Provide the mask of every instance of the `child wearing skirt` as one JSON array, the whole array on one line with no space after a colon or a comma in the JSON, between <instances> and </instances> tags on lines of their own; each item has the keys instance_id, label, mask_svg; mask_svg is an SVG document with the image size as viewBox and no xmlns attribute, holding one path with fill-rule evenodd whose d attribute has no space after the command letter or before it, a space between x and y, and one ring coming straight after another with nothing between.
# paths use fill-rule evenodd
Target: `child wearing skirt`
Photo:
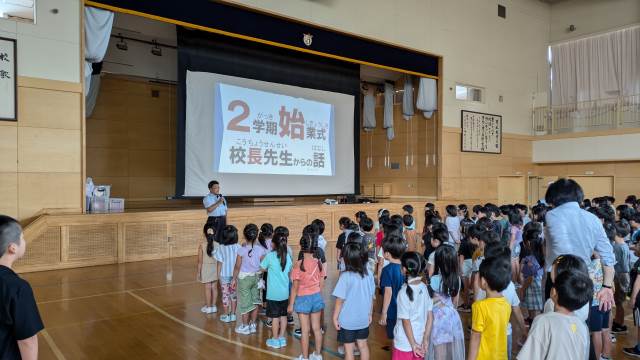
<instances>
[{"instance_id":1,"label":"child wearing skirt","mask_svg":"<svg viewBox=\"0 0 640 360\"><path fill-rule=\"evenodd\" d=\"M215 228L208 224L204 226L204 232L205 240L199 244L198 251L198 259L197 280L204 284L205 290L205 305L201 308L201 312L207 314L217 313L216 303L217 299L217 282L218 278L217 269L217 262L213 254L217 247L217 243L215 241Z\"/></svg>"}]
</instances>

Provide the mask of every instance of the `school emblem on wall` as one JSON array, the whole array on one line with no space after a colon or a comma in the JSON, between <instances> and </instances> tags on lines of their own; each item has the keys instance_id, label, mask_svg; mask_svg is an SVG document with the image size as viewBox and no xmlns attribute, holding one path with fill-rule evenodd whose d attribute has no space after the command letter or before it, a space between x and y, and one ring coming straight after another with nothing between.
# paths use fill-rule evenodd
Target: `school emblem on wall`
<instances>
[{"instance_id":1,"label":"school emblem on wall","mask_svg":"<svg viewBox=\"0 0 640 360\"><path fill-rule=\"evenodd\" d=\"M303 36L303 43L307 46L311 46L313 40L313 36L312 34L304 33Z\"/></svg>"}]
</instances>

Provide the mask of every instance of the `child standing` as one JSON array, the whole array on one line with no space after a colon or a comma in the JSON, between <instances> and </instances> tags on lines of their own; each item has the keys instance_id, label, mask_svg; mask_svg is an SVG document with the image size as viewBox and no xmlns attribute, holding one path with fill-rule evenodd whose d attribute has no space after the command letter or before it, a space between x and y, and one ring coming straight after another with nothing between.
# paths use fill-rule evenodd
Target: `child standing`
<instances>
[{"instance_id":1,"label":"child standing","mask_svg":"<svg viewBox=\"0 0 640 360\"><path fill-rule=\"evenodd\" d=\"M205 241L200 243L198 249L198 266L197 279L205 285L205 305L201 308L201 312L207 314L216 313L217 311L216 303L217 299L217 285L218 277L216 260L213 255L217 245L215 241L215 228L207 223L204 227L204 231Z\"/></svg>"},{"instance_id":2,"label":"child standing","mask_svg":"<svg viewBox=\"0 0 640 360\"><path fill-rule=\"evenodd\" d=\"M239 298L238 305L241 316L241 322L240 326L236 328L236 333L247 335L251 333L256 333L256 323L258 312L258 306L262 304L258 287L260 264L261 261L267 253L267 249L263 247L257 242L258 232L258 227L254 224L247 224L243 230L243 234L246 241L238 250L233 279L233 285L237 284Z\"/></svg>"},{"instance_id":3,"label":"child standing","mask_svg":"<svg viewBox=\"0 0 640 360\"><path fill-rule=\"evenodd\" d=\"M218 277L222 291L222 302L225 313L220 317L220 321L227 323L236 321L236 285L233 281L233 277L237 255L239 249L237 228L232 225L228 225L223 228L220 245L214 254L217 264Z\"/></svg>"},{"instance_id":4,"label":"child standing","mask_svg":"<svg viewBox=\"0 0 640 360\"><path fill-rule=\"evenodd\" d=\"M625 239L629 234L626 226L619 221L614 225L615 233L614 240L612 244L616 260L614 268L615 272L614 281L615 293L614 291L615 311L615 317L613 320L611 331L614 334L625 334L629 331L624 323L625 312L624 311L624 303L629 289L630 279L629 275L631 256L630 251Z\"/></svg>"},{"instance_id":5,"label":"child standing","mask_svg":"<svg viewBox=\"0 0 640 360\"><path fill-rule=\"evenodd\" d=\"M593 296L587 322L591 336L596 358L600 358L609 359L611 354L611 348L612 344L610 335L609 320L611 310L603 311L600 308L600 303L597 297L597 293L602 289L604 277L603 270L600 259L599 254L594 251L591 262L588 266L589 275L593 284Z\"/></svg>"},{"instance_id":6,"label":"child standing","mask_svg":"<svg viewBox=\"0 0 640 360\"><path fill-rule=\"evenodd\" d=\"M445 224L447 227L449 233L448 242L458 248L461 238L460 225L460 219L458 216L458 208L454 205L447 205L446 210L447 216L445 220Z\"/></svg>"},{"instance_id":7,"label":"child standing","mask_svg":"<svg viewBox=\"0 0 640 360\"><path fill-rule=\"evenodd\" d=\"M587 328L581 319L573 313L589 302L593 295L592 285L588 276L580 271L570 270L557 276L551 291L551 298L555 304L555 311L544 314L536 318L531 327L528 338L517 357L518 360L553 360L557 359L568 360L583 360L589 358L589 337Z\"/></svg>"},{"instance_id":8,"label":"child standing","mask_svg":"<svg viewBox=\"0 0 640 360\"><path fill-rule=\"evenodd\" d=\"M640 293L640 276L637 275L640 273L640 258L638 259L634 264L630 271L631 284L633 284L631 295L630 299L633 305L634 324L636 328L636 346L622 349L624 353L631 356L640 358L640 296L637 295ZM640 251L640 246L635 246L635 255L640 257Z\"/></svg>"},{"instance_id":9,"label":"child standing","mask_svg":"<svg viewBox=\"0 0 640 360\"><path fill-rule=\"evenodd\" d=\"M384 258L390 263L382 269L379 285L383 293L383 306L379 324L386 327L387 339L394 339L394 329L397 319L397 296L400 289L404 283L404 278L402 274L400 260L406 249L402 238L395 236L388 236L383 243Z\"/></svg>"},{"instance_id":10,"label":"child standing","mask_svg":"<svg viewBox=\"0 0 640 360\"><path fill-rule=\"evenodd\" d=\"M435 252L435 265L437 275L432 276L430 280L430 287L433 294L433 323L429 345L425 355L427 360L437 360L441 359L454 360L463 360L465 356L464 334L460 317L456 309L456 305L461 284L457 263L457 256L455 248L449 245L442 245Z\"/></svg>"},{"instance_id":11,"label":"child standing","mask_svg":"<svg viewBox=\"0 0 640 360\"><path fill-rule=\"evenodd\" d=\"M510 232L509 245L511 252L512 280L514 283L518 283L519 279L520 260L519 258L521 250L521 244L523 240L523 223L522 218L520 214L517 210L513 209L509 212L508 216L510 228Z\"/></svg>"},{"instance_id":12,"label":"child standing","mask_svg":"<svg viewBox=\"0 0 640 360\"><path fill-rule=\"evenodd\" d=\"M287 251L287 237L282 234L278 234L273 238L272 245L273 250L265 256L260 265L267 275L267 289L266 293L267 305L266 316L271 320L272 338L267 339L266 346L277 349L287 346L285 335L287 324L287 312L289 296L289 276L292 266L292 260Z\"/></svg>"},{"instance_id":13,"label":"child standing","mask_svg":"<svg viewBox=\"0 0 640 360\"><path fill-rule=\"evenodd\" d=\"M429 255L427 262L428 276L431 277L434 275L436 269L435 262L435 251L441 246L447 243L450 247L454 245L448 243L447 240L449 235L446 227L443 223L440 226L435 228L432 235L431 240L431 246L433 250Z\"/></svg>"},{"instance_id":14,"label":"child standing","mask_svg":"<svg viewBox=\"0 0 640 360\"><path fill-rule=\"evenodd\" d=\"M320 320L321 312L325 306L321 294L326 274L325 269L322 264L317 239L309 235L301 237L300 244L300 252L303 253L303 259L296 262L292 271L291 278L293 285L289 301L288 313L295 311L299 316L301 327L301 336L302 354L296 359L301 360L322 360L322 336ZM309 356L309 338L310 328L314 329L313 330L315 341L315 352Z\"/></svg>"},{"instance_id":15,"label":"child standing","mask_svg":"<svg viewBox=\"0 0 640 360\"><path fill-rule=\"evenodd\" d=\"M422 255L416 252L406 252L401 259L402 270L405 275L405 283L400 290L397 301L398 311L397 317L402 321L396 323L394 331L394 347L391 360L417 360L423 358L429 347L429 342L433 320L432 308L433 304L426 285L422 281L422 275L426 269L426 262Z\"/></svg>"},{"instance_id":16,"label":"child standing","mask_svg":"<svg viewBox=\"0 0 640 360\"><path fill-rule=\"evenodd\" d=\"M365 250L367 254L367 272L372 275L375 274L375 269L377 260L376 251L376 240L372 232L373 230L373 221L370 217L366 217L361 220L360 227L363 233L363 245L365 246Z\"/></svg>"},{"instance_id":17,"label":"child standing","mask_svg":"<svg viewBox=\"0 0 640 360\"><path fill-rule=\"evenodd\" d=\"M367 269L362 260L362 244L355 242L349 242L344 246L343 258L345 262L345 270L340 275L335 288L332 294L336 299L333 317L333 323L338 333L338 342L343 343L345 350L345 359L354 360L355 342L360 352L360 359L369 360L369 350L367 342L373 309L373 297L375 290L373 275Z\"/></svg>"},{"instance_id":18,"label":"child standing","mask_svg":"<svg viewBox=\"0 0 640 360\"><path fill-rule=\"evenodd\" d=\"M474 303L472 307L472 331L470 340L469 359L489 359L504 360L508 359L507 340L507 327L511 313L511 306L500 292L508 287L511 277L510 259L504 256L492 256L484 259L479 269L481 288L486 292L486 298Z\"/></svg>"},{"instance_id":19,"label":"child standing","mask_svg":"<svg viewBox=\"0 0 640 360\"><path fill-rule=\"evenodd\" d=\"M477 231L478 227L474 224L467 228L458 251L459 267L461 273L463 284L462 294L463 304L459 306L458 310L465 312L470 312L471 306L469 293L470 295L471 284L470 280L471 280L473 261L473 253L475 252L479 234Z\"/></svg>"},{"instance_id":20,"label":"child standing","mask_svg":"<svg viewBox=\"0 0 640 360\"><path fill-rule=\"evenodd\" d=\"M403 237L407 243L408 251L417 251L418 245L418 237L415 229L414 218L410 215L403 215ZM412 227L413 224L413 229Z\"/></svg>"},{"instance_id":21,"label":"child standing","mask_svg":"<svg viewBox=\"0 0 640 360\"><path fill-rule=\"evenodd\" d=\"M523 307L527 309L530 322L543 310L543 298L542 279L544 272L544 254L542 234L539 227L530 226L524 234L524 239L523 243L528 255L521 260L521 282L522 286L521 291L523 295Z\"/></svg>"},{"instance_id":22,"label":"child standing","mask_svg":"<svg viewBox=\"0 0 640 360\"><path fill-rule=\"evenodd\" d=\"M326 248L327 242L323 235L323 234L325 230L325 223L320 219L314 219L311 224L312 225L316 227L318 234L318 245L322 250L322 251L326 253Z\"/></svg>"}]
</instances>

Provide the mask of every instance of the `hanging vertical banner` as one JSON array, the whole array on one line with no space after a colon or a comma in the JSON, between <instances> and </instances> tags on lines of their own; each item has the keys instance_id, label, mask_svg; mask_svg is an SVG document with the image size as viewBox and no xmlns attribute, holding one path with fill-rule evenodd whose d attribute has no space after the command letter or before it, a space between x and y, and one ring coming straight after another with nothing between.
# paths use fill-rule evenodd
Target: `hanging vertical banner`
<instances>
[{"instance_id":1,"label":"hanging vertical banner","mask_svg":"<svg viewBox=\"0 0 640 360\"><path fill-rule=\"evenodd\" d=\"M17 71L16 48L16 39L0 38L0 120L4 120L17 121Z\"/></svg>"}]
</instances>

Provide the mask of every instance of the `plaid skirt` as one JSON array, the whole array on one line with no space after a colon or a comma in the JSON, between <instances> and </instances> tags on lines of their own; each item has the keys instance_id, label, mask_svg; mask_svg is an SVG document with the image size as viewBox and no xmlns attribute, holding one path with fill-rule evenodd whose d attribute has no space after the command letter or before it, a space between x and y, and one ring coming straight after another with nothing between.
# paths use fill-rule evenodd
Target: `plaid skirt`
<instances>
[{"instance_id":1,"label":"plaid skirt","mask_svg":"<svg viewBox=\"0 0 640 360\"><path fill-rule=\"evenodd\" d=\"M540 278L535 277L529 287L525 290L525 294L522 306L529 310L533 310L542 311L544 303L543 302L543 292Z\"/></svg>"}]
</instances>

